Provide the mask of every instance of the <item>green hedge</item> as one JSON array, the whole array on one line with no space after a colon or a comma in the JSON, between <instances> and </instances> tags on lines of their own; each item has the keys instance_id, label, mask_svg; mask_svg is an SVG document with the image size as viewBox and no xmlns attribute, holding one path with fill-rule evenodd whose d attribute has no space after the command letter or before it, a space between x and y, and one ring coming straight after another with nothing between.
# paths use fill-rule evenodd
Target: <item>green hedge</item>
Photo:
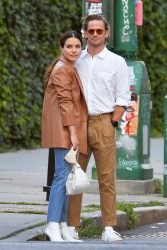
<instances>
[{"instance_id":1,"label":"green hedge","mask_svg":"<svg viewBox=\"0 0 167 250\"><path fill-rule=\"evenodd\" d=\"M164 107L165 95L167 95L167 22L166 18L167 8L167 4L166 0L160 0L162 1L156 0L152 1L148 0L144 0L143 3L144 18L142 27L138 27L138 46L139 50L138 55L138 59L144 61L146 64L149 76L151 82L152 92L152 99L153 109L152 107L151 130L152 136L162 136L164 132Z\"/></svg>"},{"instance_id":2,"label":"green hedge","mask_svg":"<svg viewBox=\"0 0 167 250\"><path fill-rule=\"evenodd\" d=\"M29 1L25 0L0 0L0 151L4 151L11 148L28 148L40 146L41 134L41 114L44 90L42 81L46 67L59 53L59 38L65 31L73 29L79 31L81 26L80 20L82 0L39 0L33 0ZM166 44L167 30L166 13L167 5L166 0L162 0L160 4L158 0L151 1L144 0L144 23L142 27L138 27L138 59L145 62L148 70L152 88L152 99L153 103L152 118L152 135L163 135L164 103L164 97L167 93L167 76L166 72L167 64L167 42Z\"/></svg>"},{"instance_id":3,"label":"green hedge","mask_svg":"<svg viewBox=\"0 0 167 250\"><path fill-rule=\"evenodd\" d=\"M59 39L64 32L71 29L80 30L81 22L80 24L81 10L80 1L70 0L69 1L63 0L59 1L55 0L33 0L29 1L25 0L0 0L0 152L12 148L28 148L40 146L41 134L41 115L44 89L42 81L46 68L59 53Z\"/></svg>"}]
</instances>

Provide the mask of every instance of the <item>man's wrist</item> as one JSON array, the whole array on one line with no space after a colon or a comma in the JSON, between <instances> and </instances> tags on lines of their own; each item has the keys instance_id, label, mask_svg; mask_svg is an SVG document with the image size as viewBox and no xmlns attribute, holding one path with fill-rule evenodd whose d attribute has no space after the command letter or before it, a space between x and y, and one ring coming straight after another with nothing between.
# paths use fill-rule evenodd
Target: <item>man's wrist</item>
<instances>
[{"instance_id":1,"label":"man's wrist","mask_svg":"<svg viewBox=\"0 0 167 250\"><path fill-rule=\"evenodd\" d=\"M111 120L111 122L114 128L115 126L115 128L118 127L118 122L114 120Z\"/></svg>"}]
</instances>

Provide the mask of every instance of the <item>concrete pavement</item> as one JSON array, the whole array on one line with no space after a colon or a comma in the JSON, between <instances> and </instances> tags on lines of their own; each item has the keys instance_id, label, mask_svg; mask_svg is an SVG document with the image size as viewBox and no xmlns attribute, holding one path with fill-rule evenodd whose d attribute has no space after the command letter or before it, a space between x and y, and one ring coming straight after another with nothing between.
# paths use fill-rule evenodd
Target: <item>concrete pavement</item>
<instances>
[{"instance_id":1,"label":"concrete pavement","mask_svg":"<svg viewBox=\"0 0 167 250\"><path fill-rule=\"evenodd\" d=\"M1 242L24 242L38 234L38 231L43 233L45 225L40 227L37 229L31 229L22 232L14 236L10 234L12 233L46 221L46 215L42 214L30 214L34 211L41 213L42 212L47 212L47 208L46 195L43 191L42 187L46 184L48 157L48 149L37 149L33 150L22 150L12 153L1 153L0 156L0 212L0 236ZM163 138L151 139L151 164L154 169L154 178L158 178L163 179ZM152 223L167 218L167 206L163 207L158 207L153 209L147 208L142 211L138 209L138 213L142 213L143 223ZM162 202L167 204L167 198L165 198L161 195L154 194L146 195L121 195L117 194L117 201L134 202L147 202L151 200ZM83 206L91 204L100 204L99 194L86 193L83 197ZM126 213L118 211L117 213L118 223L118 230L125 230L128 225L128 219ZM84 214L86 216L101 220L100 210L94 213ZM91 168L94 164L93 156L90 161L87 173L91 180ZM26 202L30 204L9 204L10 202L15 203L22 202L20 203ZM25 212L29 212L29 214L21 214L17 212ZM38 205L34 205L33 203L38 203ZM0 242L0 249L2 246ZM147 217L147 220L143 219Z\"/></svg>"},{"instance_id":2,"label":"concrete pavement","mask_svg":"<svg viewBox=\"0 0 167 250\"><path fill-rule=\"evenodd\" d=\"M112 250L110 249L116 250L114 249L133 250L151 250L149 249L156 250L166 250L167 248L167 243L162 240L155 241L153 242L152 240L141 242L141 240L129 240L131 241L116 242L104 244L103 242L99 241L90 241L82 243L64 243L44 242L38 242L22 243L16 242L18 243L2 243L0 244L1 248L1 250L44 250L48 249L51 250L60 250L58 249L65 250L79 250L77 249L83 250L87 249L88 250L98 250L105 249Z\"/></svg>"}]
</instances>

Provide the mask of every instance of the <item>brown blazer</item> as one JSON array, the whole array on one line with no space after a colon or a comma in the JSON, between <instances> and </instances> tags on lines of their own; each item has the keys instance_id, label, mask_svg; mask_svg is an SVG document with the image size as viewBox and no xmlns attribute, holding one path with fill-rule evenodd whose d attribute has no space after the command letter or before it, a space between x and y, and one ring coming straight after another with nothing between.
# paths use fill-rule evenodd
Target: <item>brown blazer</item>
<instances>
[{"instance_id":1,"label":"brown blazer","mask_svg":"<svg viewBox=\"0 0 167 250\"><path fill-rule=\"evenodd\" d=\"M47 148L65 148L70 149L71 145L70 133L68 126L71 125L76 125L76 131L79 142L79 152L87 155L87 124L88 112L83 90L83 87L76 68L73 68L66 58L62 55L60 59L54 68L51 74L45 93L43 105L42 120L42 147Z\"/></svg>"}]
</instances>

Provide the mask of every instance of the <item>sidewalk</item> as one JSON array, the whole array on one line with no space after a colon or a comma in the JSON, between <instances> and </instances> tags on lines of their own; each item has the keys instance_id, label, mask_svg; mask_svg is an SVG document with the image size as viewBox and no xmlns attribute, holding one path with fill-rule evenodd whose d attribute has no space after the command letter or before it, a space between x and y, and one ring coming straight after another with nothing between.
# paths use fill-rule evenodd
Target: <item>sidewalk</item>
<instances>
[{"instance_id":1,"label":"sidewalk","mask_svg":"<svg viewBox=\"0 0 167 250\"><path fill-rule=\"evenodd\" d=\"M46 185L48 157L48 149L37 149L35 150L23 150L13 153L6 153L0 154L0 203L1 201L0 208L0 236L1 242L24 242L33 237L44 230L45 225L37 229L33 229L22 232L12 237L7 237L12 233L23 229L46 221L46 214L30 214L34 211L39 212L47 212L47 208L46 195L43 191L43 186ZM154 195L117 195L117 201L134 202L140 202L157 201L165 203L165 207L144 208L142 209L136 208L136 212L143 214L141 223L153 223L167 218L167 198L162 197L162 195L152 194ZM154 178L159 178L163 179L163 138L156 139L151 139L151 163L154 169ZM100 204L99 194L94 194L88 193L83 195L83 206L91 204ZM128 225L128 219L126 213L117 211L118 227L119 231L126 229ZM84 215L95 219L101 221L101 215L99 211L93 213L85 214ZM87 173L91 180L91 168L94 164L93 156L89 163L89 167ZM11 203L25 202L30 203L29 205L23 204L8 204ZM29 214L24 214L18 213L20 211L30 211ZM35 205L31 203L37 203L42 205ZM1 212L5 210L5 214ZM3 201L6 204L2 204ZM12 211L16 213L11 213Z\"/></svg>"}]
</instances>

